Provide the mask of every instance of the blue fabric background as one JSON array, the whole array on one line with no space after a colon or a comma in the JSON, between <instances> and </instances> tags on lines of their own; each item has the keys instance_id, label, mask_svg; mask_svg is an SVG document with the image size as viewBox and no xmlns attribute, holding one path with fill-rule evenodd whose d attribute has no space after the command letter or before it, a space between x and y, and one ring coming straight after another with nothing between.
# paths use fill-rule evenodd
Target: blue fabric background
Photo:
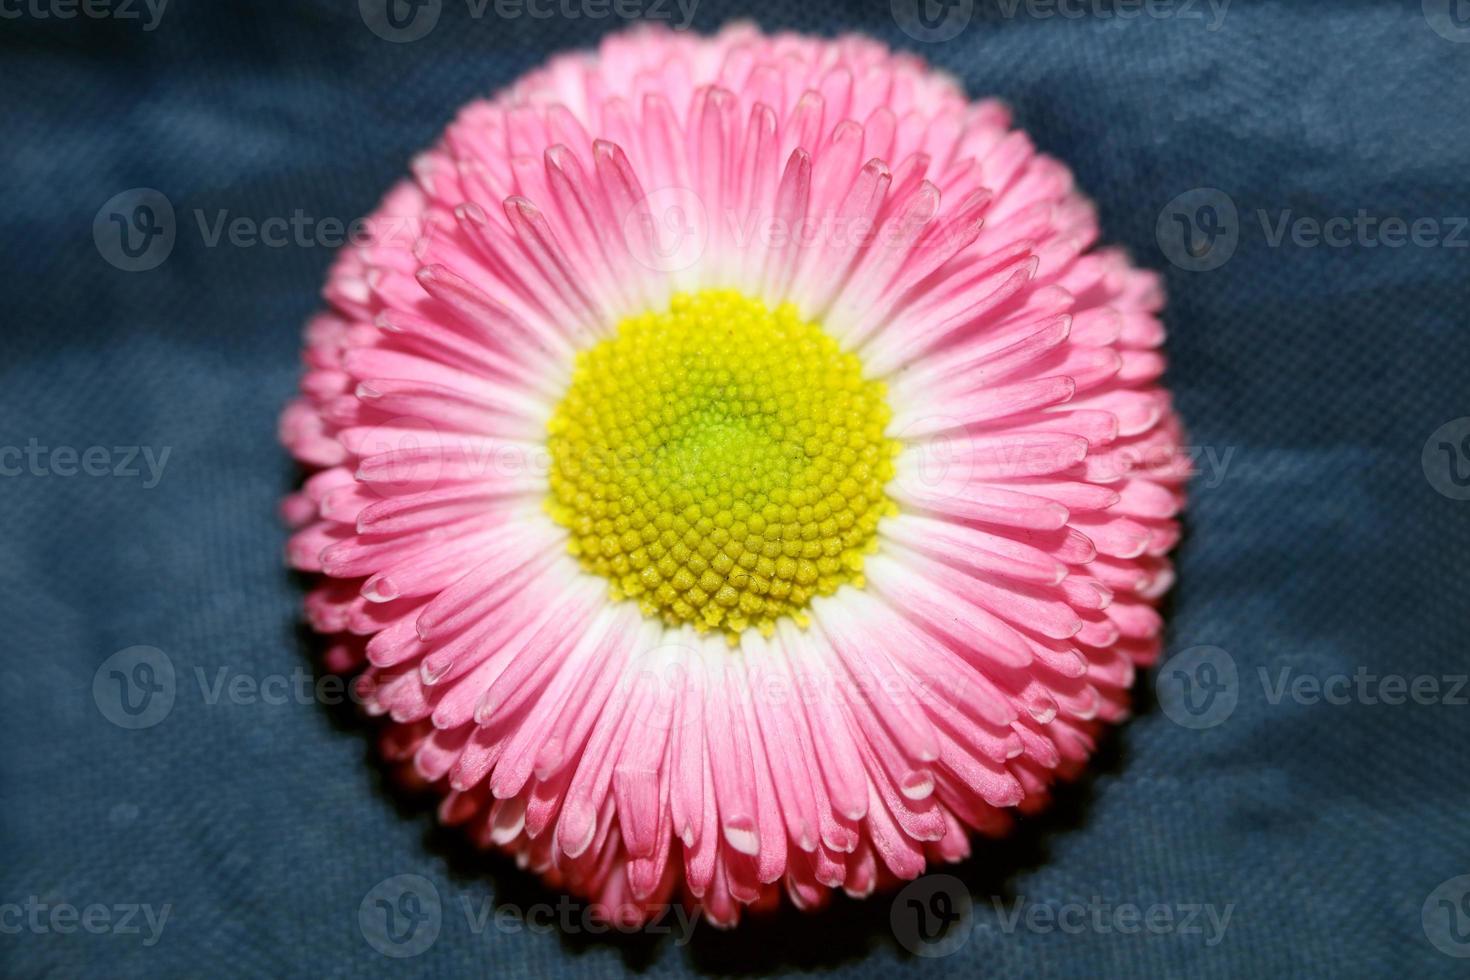
<instances>
[{"instance_id":1,"label":"blue fabric background","mask_svg":"<svg viewBox=\"0 0 1470 980\"><path fill-rule=\"evenodd\" d=\"M418 802L386 787L351 708L207 697L196 676L261 679L316 669L298 622L299 585L283 568L275 502L295 477L273 434L277 412L297 381L299 337L332 254L326 247L207 247L193 215L353 217L363 214L465 100L503 85L556 49L592 44L615 20L471 17L457 0L422 41L390 45L367 30L352 0L173 0L152 32L135 20L41 19L9 0L0 27L0 284L0 446L89 446L170 448L162 479L22 474L0 477L0 581L6 640L0 667L0 927L6 904L172 904L162 936L0 931L0 973L9 976L589 976L828 971L864 977L961 971L974 976L1464 976L1469 965L1432 945L1420 909L1441 882L1470 872L1470 705L1272 703L1258 675L1465 674L1470 505L1437 492L1420 461L1431 432L1470 411L1470 250L1461 247L1273 246L1256 216L1448 218L1470 214L1469 46L1437 34L1417 2L1232 2L1218 31L1187 17L1036 16L982 0L957 38L921 45L899 29L887 0L700 0L694 25L706 31L737 15L773 28L863 31L921 53L958 76L971 93L1003 96L1042 148L1068 161L1100 207L1107 236L1168 276L1171 382L1196 444L1230 463L1196 483L1171 611L1169 650L1220 646L1238 670L1234 712L1207 730L1175 724L1147 676L1138 684L1138 717L1108 741L1093 773L1009 841L982 845L957 873L975 901L968 939L947 959L912 957L890 931L890 901L842 902L814 919L788 913L729 934L697 929L694 942L470 929L461 904L555 901L505 862L473 855ZM1101 903L1234 906L1224 937L1004 929L1014 903ZM159 268L130 274L103 262L92 236L93 217L112 195L141 185L162 190L178 212L176 247ZM400 873L427 877L445 907L438 941L411 960L381 957L359 930L358 907L374 884ZM167 718L142 731L112 725L93 693L94 673L112 653L138 644L159 648L176 670L177 694ZM1214 272L1177 269L1155 237L1157 219L1179 193L1217 187L1239 208L1235 255Z\"/></svg>"}]
</instances>

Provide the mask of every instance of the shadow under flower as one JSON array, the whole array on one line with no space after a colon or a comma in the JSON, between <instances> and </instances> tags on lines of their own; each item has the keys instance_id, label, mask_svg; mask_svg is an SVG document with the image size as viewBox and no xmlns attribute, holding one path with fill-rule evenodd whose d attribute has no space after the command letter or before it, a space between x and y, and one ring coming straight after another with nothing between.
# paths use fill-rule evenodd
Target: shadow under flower
<instances>
[{"instance_id":1,"label":"shadow under flower","mask_svg":"<svg viewBox=\"0 0 1470 980\"><path fill-rule=\"evenodd\" d=\"M377 775L377 787L400 819L422 825L425 849L443 861L447 876L459 890L451 914L470 917L475 929L554 934L564 951L577 956L602 947L616 950L628 972L643 973L662 956L666 945L687 945L689 961L699 971L734 976L765 974L785 970L822 970L857 961L886 946L907 960L916 958L895 935L890 918L895 891L877 893L861 901L837 892L826 909L804 913L784 901L777 911L746 914L737 928L725 931L670 911L650 926L632 932L611 927L586 928L580 913L586 904L548 887L504 853L475 846L459 828L441 826L434 815L440 797L431 790L411 788L394 779L376 751L377 723L349 701L322 706L336 729L362 736L365 759ZM1037 816L1018 818L1012 833L1000 838L973 837L971 856L958 864L933 866L929 873L949 875L963 883L977 909L996 899L1011 902L1016 878L1047 863L1049 843L1057 836L1080 829L1086 822L1096 780L1122 771L1124 749L1115 729L1104 730L1091 763L1077 779L1054 786L1052 804ZM321 673L322 637L302 625L296 632L312 670ZM1135 684L1135 713L1151 711L1153 700L1149 684Z\"/></svg>"}]
</instances>

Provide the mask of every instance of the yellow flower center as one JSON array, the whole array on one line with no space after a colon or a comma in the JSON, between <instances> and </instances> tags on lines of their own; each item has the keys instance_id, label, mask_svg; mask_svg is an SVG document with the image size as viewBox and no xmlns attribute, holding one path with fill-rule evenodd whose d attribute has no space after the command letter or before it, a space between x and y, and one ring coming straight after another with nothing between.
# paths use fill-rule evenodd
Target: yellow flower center
<instances>
[{"instance_id":1,"label":"yellow flower center","mask_svg":"<svg viewBox=\"0 0 1470 980\"><path fill-rule=\"evenodd\" d=\"M812 597L860 580L862 562L881 516L894 510L883 489L892 476L896 444L883 434L891 416L882 383L863 379L860 360L788 304L773 310L734 291L706 290L674 297L669 311L625 318L613 336L579 354L568 391L549 422L551 515L571 531L571 550L585 568L610 580L614 597L635 599L647 615L733 635L750 626L768 632L783 614L805 623L802 610Z\"/></svg>"}]
</instances>

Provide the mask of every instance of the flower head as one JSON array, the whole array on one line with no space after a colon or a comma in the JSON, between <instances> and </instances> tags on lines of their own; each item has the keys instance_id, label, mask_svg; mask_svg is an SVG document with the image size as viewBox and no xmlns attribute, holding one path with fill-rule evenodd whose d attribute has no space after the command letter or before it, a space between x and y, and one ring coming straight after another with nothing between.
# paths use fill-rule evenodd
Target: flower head
<instances>
[{"instance_id":1,"label":"flower head","mask_svg":"<svg viewBox=\"0 0 1470 980\"><path fill-rule=\"evenodd\" d=\"M314 473L286 503L292 564L322 576L305 603L337 669L357 669L370 712L386 717L384 752L444 796L440 816L618 917L636 921L685 896L717 924L734 924L742 905L820 906L836 887L855 895L968 854L970 833L1002 834L1014 813L1044 806L1050 784L1084 764L1101 723L1122 719L1135 666L1154 659L1185 467L1162 372L1159 282L1114 251L1096 250L1096 216L1062 165L1038 153L996 102L969 103L951 79L861 37L828 41L732 27L709 39L648 30L609 37L596 53L560 56L491 99L468 106L369 220L370 237L341 255L325 288L329 309L309 325L302 395L282 415L282 440Z\"/></svg>"}]
</instances>

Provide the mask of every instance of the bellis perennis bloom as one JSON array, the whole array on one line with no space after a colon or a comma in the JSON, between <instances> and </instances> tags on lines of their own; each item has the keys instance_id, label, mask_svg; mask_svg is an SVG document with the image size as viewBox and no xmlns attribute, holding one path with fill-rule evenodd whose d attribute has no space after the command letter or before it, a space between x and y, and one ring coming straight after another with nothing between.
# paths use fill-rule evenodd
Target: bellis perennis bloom
<instances>
[{"instance_id":1,"label":"bellis perennis bloom","mask_svg":"<svg viewBox=\"0 0 1470 980\"><path fill-rule=\"evenodd\" d=\"M970 833L999 834L1087 760L1100 726L1124 716L1135 667L1155 658L1181 494L1180 429L1161 386L1160 284L1116 252L1096 249L1097 217L1063 165L1038 153L996 102L970 103L952 80L864 38L821 40L734 27L708 39L647 30L607 38L596 53L560 56L491 99L468 105L369 222L372 234L339 257L325 291L330 308L309 325L302 394L283 414L282 439L313 474L286 503L293 565L321 576L305 604L312 626L331 637L330 666L354 670L392 761L443 794L440 817L619 919L636 922L682 899L722 926L737 921L742 905L820 907L837 888L855 896L968 854Z\"/></svg>"}]
</instances>

